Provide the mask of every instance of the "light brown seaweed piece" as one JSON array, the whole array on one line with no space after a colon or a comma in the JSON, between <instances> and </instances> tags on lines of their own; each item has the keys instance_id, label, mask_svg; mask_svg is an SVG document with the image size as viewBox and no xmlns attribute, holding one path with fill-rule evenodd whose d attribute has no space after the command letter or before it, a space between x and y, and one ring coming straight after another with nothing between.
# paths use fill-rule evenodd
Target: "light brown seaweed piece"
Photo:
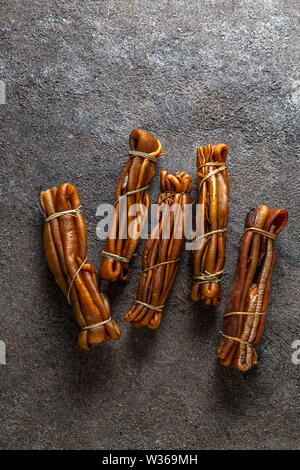
<instances>
[{"instance_id":1,"label":"light brown seaweed piece","mask_svg":"<svg viewBox=\"0 0 300 470\"><path fill-rule=\"evenodd\" d=\"M261 205L247 213L245 224L245 231L240 240L237 264L233 280L229 291L224 318L222 335L217 350L217 355L222 365L232 367L241 371L248 371L257 361L257 355L253 345L260 341L263 333L265 322L265 313L267 309L272 275L275 259L274 237L278 235L286 224L288 217L287 211L283 209L270 209L265 205ZM260 229L270 234L265 235Z\"/></svg>"},{"instance_id":2,"label":"light brown seaweed piece","mask_svg":"<svg viewBox=\"0 0 300 470\"><path fill-rule=\"evenodd\" d=\"M191 287L190 296L191 300L197 301L201 300L205 305L219 306L221 298L221 284L220 279L222 275L225 262L225 256L227 231L229 185L229 179L226 167L226 160L228 149L225 144L220 143L214 146L208 145L205 147L198 147L197 152L197 169L198 189L199 193L198 202L197 216L198 230L201 223L201 235L197 240L198 248L192 252L193 256L193 282ZM206 236L204 235L212 232L216 232Z\"/></svg>"},{"instance_id":3,"label":"light brown seaweed piece","mask_svg":"<svg viewBox=\"0 0 300 470\"><path fill-rule=\"evenodd\" d=\"M81 329L78 339L80 349L88 349L93 346L111 339L119 339L121 334L118 325L110 318L110 303L105 294L99 292L99 287L95 270L91 264L85 263L87 247L86 228L83 216L79 211L80 201L76 188L68 183L63 183L57 188L51 190L43 191L40 198L41 207L46 217L44 228L44 247L48 265L57 283L71 304L75 319ZM48 217L64 211L74 211L60 216L47 221Z\"/></svg>"},{"instance_id":4,"label":"light brown seaweed piece","mask_svg":"<svg viewBox=\"0 0 300 470\"><path fill-rule=\"evenodd\" d=\"M137 328L145 326L151 329L156 329L161 324L163 307L172 289L178 273L178 262L185 243L184 230L185 218L184 209L185 205L190 203L190 192L192 188L192 180L191 176L183 172L173 174L169 174L165 169L160 172L160 183L161 193L158 198L159 209L157 222L147 240L145 244L142 259L143 270L140 277L136 300L131 308L125 316L125 321L129 322ZM167 223L169 227L170 236L164 237L167 232Z\"/></svg>"},{"instance_id":5,"label":"light brown seaweed piece","mask_svg":"<svg viewBox=\"0 0 300 470\"><path fill-rule=\"evenodd\" d=\"M101 263L99 271L99 275L101 279L113 281L120 280L127 280L129 273L129 262L132 258L140 241L140 237L133 238L128 230L131 223L135 222L137 226L137 230L140 234L143 227L147 216L150 203L149 193L147 187L154 176L155 172L155 162L158 157L162 155L162 144L158 139L146 131L139 129L134 129L130 135L129 142L131 150L141 152L147 154L153 158L147 158L137 155L133 155L127 162L123 170L117 185L115 196L115 209L108 237L106 242L105 255ZM125 210L120 210L120 198L130 192L135 192L127 196L127 206ZM130 208L134 205L141 208L136 215L130 215ZM108 252L124 259L116 259L113 257L109 257ZM139 191L142 187L147 189Z\"/></svg>"}]
</instances>

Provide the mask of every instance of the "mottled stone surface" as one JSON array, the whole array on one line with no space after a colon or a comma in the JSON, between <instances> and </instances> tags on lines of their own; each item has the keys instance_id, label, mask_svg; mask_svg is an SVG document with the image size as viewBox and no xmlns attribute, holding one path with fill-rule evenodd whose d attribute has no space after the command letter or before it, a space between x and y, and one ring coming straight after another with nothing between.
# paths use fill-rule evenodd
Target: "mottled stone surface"
<instances>
[{"instance_id":1,"label":"mottled stone surface","mask_svg":"<svg viewBox=\"0 0 300 470\"><path fill-rule=\"evenodd\" d=\"M299 338L299 174L295 154L296 109L299 93L296 72L296 0L228 1L50 0L46 2L3 0L0 13L1 24L0 79L6 83L6 105L0 105L1 123L1 330L0 337L7 347L7 365L0 365L1 448L34 449L123 449L134 448L157 449L259 449L299 447L299 366L292 364L292 343ZM88 231L88 258L97 268L105 242L96 239L96 207L103 202L113 202L112 193L127 156L129 132L135 127L146 128L160 138L167 153L158 167L174 171L182 169L192 172L195 183L195 150L197 145L223 141L230 147L228 160L231 184L227 258L223 286L223 301L220 308L212 310L190 302L188 296L191 275L190 254L184 253L179 277L165 310L162 326L156 331L136 330L122 321L134 298L141 264L139 255L132 261L130 282L125 286L103 284L102 288L111 298L113 316L122 326L122 340L110 342L87 353L79 351L76 343L78 330L66 301L54 282L45 262L42 240L43 219L38 208L39 191L67 180L76 185L82 200ZM226 295L235 265L239 238L247 209L263 202L288 209L290 216L288 225L275 242L277 258L264 337L258 348L259 364L245 375L219 366L215 354ZM153 202L160 190L158 174L150 187Z\"/></svg>"}]
</instances>

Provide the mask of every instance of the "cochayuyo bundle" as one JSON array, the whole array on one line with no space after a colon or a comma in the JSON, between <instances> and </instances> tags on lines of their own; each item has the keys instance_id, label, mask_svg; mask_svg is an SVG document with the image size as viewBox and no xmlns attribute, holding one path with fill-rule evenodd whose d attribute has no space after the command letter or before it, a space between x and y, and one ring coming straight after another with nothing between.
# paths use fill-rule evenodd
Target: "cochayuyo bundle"
<instances>
[{"instance_id":1,"label":"cochayuyo bundle","mask_svg":"<svg viewBox=\"0 0 300 470\"><path fill-rule=\"evenodd\" d=\"M105 294L99 292L99 285L94 267L86 261L87 243L85 222L80 210L81 205L77 190L70 183L62 183L58 188L41 192L40 204L45 216L44 233L44 244L47 262L56 281L71 305L77 322L81 329L78 339L80 349L86 349L110 339L118 340L121 335L119 327L111 318L109 301ZM245 230L240 241L237 265L229 292L217 355L222 365L232 367L241 371L248 371L257 361L257 355L253 345L260 341L263 333L275 256L274 241L287 222L288 215L285 209L272 209L262 205L248 212L245 223ZM172 289L178 273L179 261L185 242L186 213L183 208L190 203L192 177L184 172L172 174L163 169L160 173L161 193L158 198L157 220L145 244L142 259L142 268L136 298L131 308L125 316L125 320L137 328L144 326L154 330L160 325L164 306ZM219 306L221 294L220 280L224 269L228 210L229 179L227 173L226 158L228 150L225 144L197 148L198 205L197 210L197 225L196 247L193 251L193 282L190 293L191 300L202 300L206 305ZM149 184L154 176L156 160L162 155L162 146L159 140L144 130L136 129L129 134L130 157L125 166L118 182L115 195L115 210L99 273L102 279L113 281L128 279L129 263L135 253L150 205L148 190ZM135 229L133 237L128 229L133 223ZM125 206L120 210L123 201Z\"/></svg>"},{"instance_id":2,"label":"cochayuyo bundle","mask_svg":"<svg viewBox=\"0 0 300 470\"><path fill-rule=\"evenodd\" d=\"M286 224L288 216L287 211L282 209L270 209L265 205L261 205L247 213L245 224L245 231L240 240L237 264L233 280L230 288L225 311L222 335L217 350L217 355L222 365L232 367L241 371L248 371L257 361L257 355L253 345L260 341L263 333L265 322L265 315L268 303L271 281L275 258L275 249L274 244L276 237Z\"/></svg>"},{"instance_id":3,"label":"cochayuyo bundle","mask_svg":"<svg viewBox=\"0 0 300 470\"><path fill-rule=\"evenodd\" d=\"M185 205L190 203L190 193L192 189L192 177L184 172L170 174L163 169L160 173L160 185L161 193L157 199L158 207L157 222L146 241L142 257L142 264L143 270L140 277L137 295L136 299L132 307L126 315L125 320L137 328L145 326L151 329L157 329L161 322L163 309L166 301L176 279L178 271L178 263L185 241L184 232L185 217L184 209Z\"/></svg>"},{"instance_id":4,"label":"cochayuyo bundle","mask_svg":"<svg viewBox=\"0 0 300 470\"><path fill-rule=\"evenodd\" d=\"M136 129L131 132L129 139L130 151L129 150L130 157L123 170L116 188L115 199L115 208L109 234L107 239L105 251L103 251L104 259L102 260L99 272L101 279L113 281L120 280L127 280L129 272L129 263L135 253L137 247L140 239L136 234L141 232L145 222L150 204L148 189L150 182L154 176L156 163L157 159L162 155L162 145L160 141L149 133L140 129ZM136 229L133 231L136 237L132 237L129 229L133 223ZM131 214L130 208L135 204L135 211ZM125 207L121 204L124 200Z\"/></svg>"},{"instance_id":5,"label":"cochayuyo bundle","mask_svg":"<svg viewBox=\"0 0 300 470\"><path fill-rule=\"evenodd\" d=\"M190 298L195 301L201 300L207 305L217 306L220 304L221 292L220 279L224 269L227 229L229 184L229 179L227 171L226 160L228 149L225 144L220 143L214 146L198 147L197 152L197 168L198 190L199 194L197 211L196 215L197 221L197 230L200 234L194 242L197 244L197 249L193 250L193 282L190 294Z\"/></svg>"},{"instance_id":6,"label":"cochayuyo bundle","mask_svg":"<svg viewBox=\"0 0 300 470\"><path fill-rule=\"evenodd\" d=\"M52 190L42 191L40 199L41 207L45 215L44 234L44 247L48 265L57 283L67 298L69 303L72 307L76 321L81 329L78 339L80 349L88 349L93 346L111 339L117 340L121 337L118 325L111 319L109 299L105 295L99 292L99 287L94 266L86 262L87 243L85 222L80 210L81 205L77 190L71 184L65 183L60 185L58 189L54 187Z\"/></svg>"}]
</instances>

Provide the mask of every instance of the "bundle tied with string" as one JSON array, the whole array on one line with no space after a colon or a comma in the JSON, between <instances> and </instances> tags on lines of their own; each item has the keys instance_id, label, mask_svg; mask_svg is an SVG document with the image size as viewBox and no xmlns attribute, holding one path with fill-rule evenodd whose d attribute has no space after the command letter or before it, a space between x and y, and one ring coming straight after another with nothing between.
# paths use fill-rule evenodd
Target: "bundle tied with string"
<instances>
[{"instance_id":1,"label":"bundle tied with string","mask_svg":"<svg viewBox=\"0 0 300 470\"><path fill-rule=\"evenodd\" d=\"M217 355L222 365L229 366L241 371L248 371L257 361L257 354L253 346L260 341L264 330L265 318L268 302L272 275L275 259L275 239L287 222L288 216L287 211L283 209L270 209L265 205L261 205L247 213L245 224L245 230L240 240L237 264L233 280L229 291L224 318L222 331L220 331L221 336L217 350Z\"/></svg>"},{"instance_id":2,"label":"bundle tied with string","mask_svg":"<svg viewBox=\"0 0 300 470\"><path fill-rule=\"evenodd\" d=\"M140 239L140 235L147 217L150 202L148 188L150 182L154 176L156 163L157 159L163 155L161 142L155 137L146 131L140 129L136 129L131 132L129 140L130 149L129 154L130 156L123 170L116 188L115 199L115 208L106 244L105 250L102 252L103 258L100 266L99 275L101 279L113 281L120 280L127 280L129 272L129 263L134 255Z\"/></svg>"},{"instance_id":3,"label":"bundle tied with string","mask_svg":"<svg viewBox=\"0 0 300 470\"><path fill-rule=\"evenodd\" d=\"M104 294L99 292L99 286L94 266L86 262L87 241L85 221L80 211L80 201L77 191L74 186L68 183L63 183L57 188L41 192L40 200L41 208L45 216L44 233L44 247L48 265L57 283L63 292L72 308L76 321L81 329L78 339L80 349L88 349L93 346L111 339L118 340L121 334L118 326L110 317L110 304L108 299Z\"/></svg>"},{"instance_id":4,"label":"bundle tied with string","mask_svg":"<svg viewBox=\"0 0 300 470\"><path fill-rule=\"evenodd\" d=\"M221 298L221 287L220 283L224 268L227 230L229 186L229 179L227 171L226 158L228 150L226 145L221 143L214 146L198 147L197 152L197 168L198 190L199 194L196 215L196 225L197 233L201 234L194 239L195 248L192 253L193 257L193 281L190 293L190 298L195 301L201 300L207 305L219 306Z\"/></svg>"},{"instance_id":5,"label":"bundle tied with string","mask_svg":"<svg viewBox=\"0 0 300 470\"><path fill-rule=\"evenodd\" d=\"M136 299L132 307L125 316L125 320L137 328L144 326L155 330L161 323L163 308L172 289L178 273L178 264L185 241L185 215L184 211L185 205L190 203L190 192L192 188L192 177L184 172L170 174L163 169L160 173L160 183L161 193L158 198L158 204L157 221L145 244L142 259L142 266L143 270L140 277Z\"/></svg>"}]
</instances>

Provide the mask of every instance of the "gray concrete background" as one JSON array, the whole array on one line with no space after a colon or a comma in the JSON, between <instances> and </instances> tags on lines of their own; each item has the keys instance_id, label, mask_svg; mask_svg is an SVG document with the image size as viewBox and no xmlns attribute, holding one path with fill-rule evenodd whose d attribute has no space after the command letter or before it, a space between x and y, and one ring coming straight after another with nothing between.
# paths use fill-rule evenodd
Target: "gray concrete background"
<instances>
[{"instance_id":1,"label":"gray concrete background","mask_svg":"<svg viewBox=\"0 0 300 470\"><path fill-rule=\"evenodd\" d=\"M31 1L1 0L1 24L0 79L6 83L6 105L1 105L1 300L0 339L6 342L8 364L0 365L1 413L0 447L4 449L141 449L286 449L299 448L299 366L292 364L292 342L299 338L299 175L295 154L296 107L299 93L296 71L297 49L297 2L293 0L232 1L113 1ZM113 316L123 329L120 342L110 342L87 353L79 351L77 345L78 330L66 301L55 284L46 264L42 241L43 220L38 208L39 191L67 181L77 186L83 205L88 231L88 258L98 268L105 242L96 239L96 208L100 203L113 201L113 191L127 156L129 132L135 127L145 128L159 137L167 154L157 169L191 171L195 182L195 150L197 145L224 141L229 147L228 163L231 182L229 231L222 306L214 311L189 302L188 295L191 278L190 253L184 254L178 279L165 309L162 325L157 331L136 330L122 321L135 296L141 264L139 255L132 261L130 282L126 286L103 284L102 289L110 296ZM247 210L260 203L289 210L289 223L276 242L276 262L264 337L258 348L259 365L246 374L221 367L214 356L227 292L236 262L238 242ZM154 202L159 191L158 173L151 185L151 197Z\"/></svg>"}]
</instances>

